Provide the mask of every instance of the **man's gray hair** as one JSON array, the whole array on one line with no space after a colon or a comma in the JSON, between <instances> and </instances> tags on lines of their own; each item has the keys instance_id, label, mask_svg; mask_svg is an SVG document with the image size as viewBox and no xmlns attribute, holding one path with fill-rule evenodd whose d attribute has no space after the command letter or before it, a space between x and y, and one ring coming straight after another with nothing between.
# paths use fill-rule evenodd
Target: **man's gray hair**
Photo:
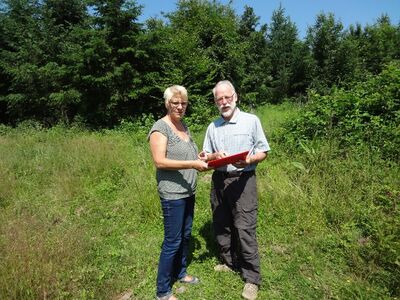
<instances>
[{"instance_id":1,"label":"man's gray hair","mask_svg":"<svg viewBox=\"0 0 400 300\"><path fill-rule=\"evenodd\" d=\"M234 93L236 93L235 89L232 83L228 80L221 80L223 81L219 81L214 87L212 91L214 96L214 100L216 95L216 90L219 86L223 85L227 85L232 89Z\"/></svg>"}]
</instances>

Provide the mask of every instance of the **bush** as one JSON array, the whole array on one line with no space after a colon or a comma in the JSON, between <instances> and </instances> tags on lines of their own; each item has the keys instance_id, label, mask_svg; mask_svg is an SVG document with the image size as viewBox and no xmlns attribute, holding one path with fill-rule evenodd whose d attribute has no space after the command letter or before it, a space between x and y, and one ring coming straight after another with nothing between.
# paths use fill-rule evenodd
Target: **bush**
<instances>
[{"instance_id":1,"label":"bush","mask_svg":"<svg viewBox=\"0 0 400 300\"><path fill-rule=\"evenodd\" d=\"M321 95L312 90L308 92L309 102L302 115L287 125L287 134L286 139L311 139L315 137L338 139L342 147L366 144L373 150L379 152L383 158L398 160L400 153L399 147L400 139L400 63L391 63L379 75L371 76L364 82L357 83L351 90L334 89L330 95Z\"/></svg>"}]
</instances>

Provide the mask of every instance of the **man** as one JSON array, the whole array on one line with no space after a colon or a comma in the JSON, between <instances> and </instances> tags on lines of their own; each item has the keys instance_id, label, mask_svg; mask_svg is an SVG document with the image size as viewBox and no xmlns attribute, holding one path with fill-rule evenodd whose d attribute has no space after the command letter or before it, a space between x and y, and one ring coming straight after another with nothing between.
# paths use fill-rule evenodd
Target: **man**
<instances>
[{"instance_id":1,"label":"man","mask_svg":"<svg viewBox=\"0 0 400 300\"><path fill-rule=\"evenodd\" d=\"M245 283L242 295L245 299L256 299L259 286L261 282L260 261L256 236L257 210L258 204L255 169L257 164L265 159L270 148L262 128L260 121L257 116L240 111L236 106L237 102L237 95L231 81L219 81L213 89L214 100L222 116L210 124L207 129L202 152L200 156L203 160L208 161L245 151L250 150L245 160L217 168L212 175L211 196L211 205L213 216L213 227L223 264L215 266L215 271L229 271L235 269L240 271Z\"/></svg>"}]
</instances>

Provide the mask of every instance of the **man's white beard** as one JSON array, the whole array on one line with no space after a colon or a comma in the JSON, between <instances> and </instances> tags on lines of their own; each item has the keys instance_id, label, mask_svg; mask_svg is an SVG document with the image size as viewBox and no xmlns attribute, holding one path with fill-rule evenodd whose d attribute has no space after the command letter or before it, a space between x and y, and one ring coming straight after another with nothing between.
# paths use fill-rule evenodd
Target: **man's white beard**
<instances>
[{"instance_id":1,"label":"man's white beard","mask_svg":"<svg viewBox=\"0 0 400 300\"><path fill-rule=\"evenodd\" d=\"M234 111L236 107L236 102L231 103L233 104L229 104L229 110L225 111L223 111L223 107L218 107L219 110L221 114L224 118L228 118L232 116Z\"/></svg>"}]
</instances>

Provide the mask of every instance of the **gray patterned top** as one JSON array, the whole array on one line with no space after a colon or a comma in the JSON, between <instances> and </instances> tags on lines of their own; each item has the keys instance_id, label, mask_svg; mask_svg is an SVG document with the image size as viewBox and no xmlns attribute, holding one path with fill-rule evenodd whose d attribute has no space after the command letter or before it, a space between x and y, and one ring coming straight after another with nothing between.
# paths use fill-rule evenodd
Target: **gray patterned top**
<instances>
[{"instance_id":1,"label":"gray patterned top","mask_svg":"<svg viewBox=\"0 0 400 300\"><path fill-rule=\"evenodd\" d=\"M175 200L185 198L194 195L196 191L197 181L197 170L193 169L172 170L156 169L156 175L158 192L161 198L171 200ZM179 137L166 122L161 119L160 118L152 127L148 135L148 141L152 133L156 131L166 136L168 140L167 143L166 156L168 159L179 160L197 160L198 149L191 136L187 126L183 124L190 139L187 143Z\"/></svg>"}]
</instances>

